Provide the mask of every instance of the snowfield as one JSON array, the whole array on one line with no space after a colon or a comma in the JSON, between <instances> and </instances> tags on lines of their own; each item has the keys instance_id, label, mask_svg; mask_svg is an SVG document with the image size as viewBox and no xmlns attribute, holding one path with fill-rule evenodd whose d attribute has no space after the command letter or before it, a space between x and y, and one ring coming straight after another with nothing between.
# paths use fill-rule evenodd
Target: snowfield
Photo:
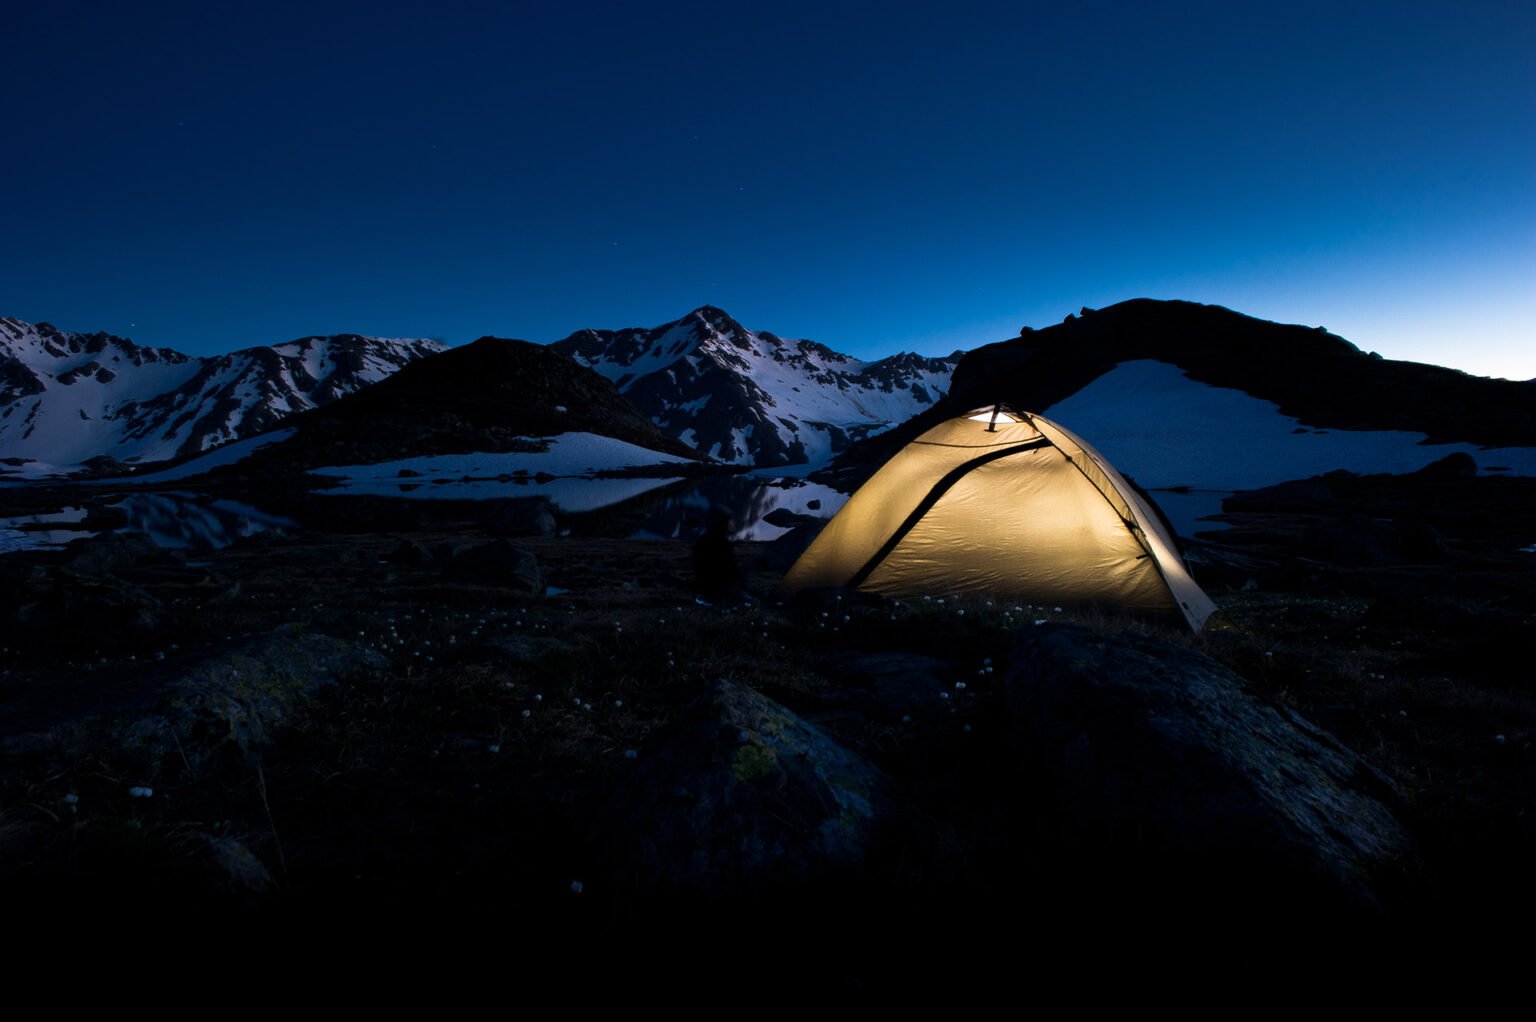
<instances>
[{"instance_id":1,"label":"snowfield","mask_svg":"<svg viewBox=\"0 0 1536 1022\"><path fill-rule=\"evenodd\" d=\"M613 505L681 481L679 477L596 478L579 476L540 481L525 476L511 481L483 479L466 482L458 481L436 485L424 484L418 479L360 479L347 482L342 487L318 491L323 494L384 497L411 500L492 500L543 497L568 513L582 513Z\"/></svg>"},{"instance_id":2,"label":"snowfield","mask_svg":"<svg viewBox=\"0 0 1536 1022\"><path fill-rule=\"evenodd\" d=\"M1536 475L1536 448L1482 448L1468 443L1424 445L1424 433L1314 429L1280 412L1278 406L1237 390L1212 386L1190 379L1175 365L1152 360L1125 362L1076 393L1042 412L1098 449L1118 469L1149 489L1185 486L1203 490L1230 491L1252 489L1342 469L1362 473L1409 473L1459 450L1472 456L1483 472L1500 467L1509 474Z\"/></svg>"},{"instance_id":3,"label":"snowfield","mask_svg":"<svg viewBox=\"0 0 1536 1022\"><path fill-rule=\"evenodd\" d=\"M494 480L501 476L544 474L563 477L584 476L599 472L668 464L695 464L688 459L662 453L620 440L592 433L572 432L548 438L524 438L533 442L546 441L548 449L538 452L493 452L424 456L366 465L326 467L313 470L314 475L340 478L346 487L386 481L397 487L402 483L430 483L435 479L461 480L465 478ZM402 479L401 471L417 474Z\"/></svg>"},{"instance_id":4,"label":"snowfield","mask_svg":"<svg viewBox=\"0 0 1536 1022\"><path fill-rule=\"evenodd\" d=\"M297 430L290 428L280 430L228 444L204 455L170 468L136 475L117 477L92 481L91 485L148 484L178 481L243 460L258 450L285 441L294 435Z\"/></svg>"}]
</instances>

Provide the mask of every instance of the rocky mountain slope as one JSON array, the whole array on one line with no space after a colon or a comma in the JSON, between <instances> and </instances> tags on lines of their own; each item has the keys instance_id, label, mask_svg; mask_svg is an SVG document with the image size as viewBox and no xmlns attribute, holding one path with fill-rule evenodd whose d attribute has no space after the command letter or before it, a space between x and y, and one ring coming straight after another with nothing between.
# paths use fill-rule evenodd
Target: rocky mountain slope
<instances>
[{"instance_id":1,"label":"rocky mountain slope","mask_svg":"<svg viewBox=\"0 0 1536 1022\"><path fill-rule=\"evenodd\" d=\"M438 341L418 339L387 339L350 335L309 337L274 346L251 348L212 358L197 358L164 348L149 348L107 333L69 333L50 326L0 317L0 457L31 476L69 468L103 455L124 462L150 462L190 455L269 430L290 415L324 405L382 379L414 360L444 349Z\"/></svg>"},{"instance_id":2,"label":"rocky mountain slope","mask_svg":"<svg viewBox=\"0 0 1536 1022\"><path fill-rule=\"evenodd\" d=\"M705 305L677 321L648 329L584 330L554 344L554 348L602 374L664 430L715 459L731 463L770 466L823 463L858 439L878 433L932 406L945 392L959 353L941 360L903 353L873 362L858 361L810 340L785 340L769 332L748 330L720 309Z\"/></svg>"}]
</instances>

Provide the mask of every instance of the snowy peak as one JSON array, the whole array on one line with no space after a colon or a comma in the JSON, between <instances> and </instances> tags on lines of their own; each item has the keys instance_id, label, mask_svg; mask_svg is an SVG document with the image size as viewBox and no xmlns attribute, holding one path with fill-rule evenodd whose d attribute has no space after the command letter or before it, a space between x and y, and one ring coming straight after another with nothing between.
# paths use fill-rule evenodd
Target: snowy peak
<instances>
[{"instance_id":1,"label":"snowy peak","mask_svg":"<svg viewBox=\"0 0 1536 1022\"><path fill-rule=\"evenodd\" d=\"M178 363L188 361L190 357L172 350L141 347L129 340L101 332L89 334L67 333L47 323L30 324L10 317L0 317L0 349L9 357L15 357L30 365L65 370L104 355L116 362L125 357L136 365L151 362Z\"/></svg>"},{"instance_id":2,"label":"snowy peak","mask_svg":"<svg viewBox=\"0 0 1536 1022\"><path fill-rule=\"evenodd\" d=\"M323 405L381 379L414 360L444 349L439 342L413 339L384 339L350 335L305 338L280 345L248 349L213 358L195 358L169 349L144 347L114 335L68 333L51 326L0 317L0 457L33 463L32 474L67 469L103 455L122 461L154 461L193 454L270 429L288 415Z\"/></svg>"},{"instance_id":3,"label":"snowy peak","mask_svg":"<svg viewBox=\"0 0 1536 1022\"><path fill-rule=\"evenodd\" d=\"M22 396L43 393L53 382L65 387L92 378L102 383L111 383L120 372L150 365L179 366L191 361L189 357L171 350L141 347L129 340L103 333L86 334L66 333L47 323L31 324L8 317L0 317L0 408Z\"/></svg>"},{"instance_id":4,"label":"snowy peak","mask_svg":"<svg viewBox=\"0 0 1536 1022\"><path fill-rule=\"evenodd\" d=\"M861 362L814 341L782 338L770 332L749 330L717 307L703 306L676 321L652 328L579 331L553 347L605 376L667 432L720 461L763 466L822 463L857 439L879 432L929 407L944 394L958 356L938 360L905 353L875 362Z\"/></svg>"}]
</instances>

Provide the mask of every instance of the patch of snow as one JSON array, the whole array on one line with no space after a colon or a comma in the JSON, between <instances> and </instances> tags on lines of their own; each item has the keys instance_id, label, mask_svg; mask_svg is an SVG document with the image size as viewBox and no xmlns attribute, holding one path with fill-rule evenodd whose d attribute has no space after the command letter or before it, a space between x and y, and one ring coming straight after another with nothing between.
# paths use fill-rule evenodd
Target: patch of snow
<instances>
[{"instance_id":1,"label":"patch of snow","mask_svg":"<svg viewBox=\"0 0 1536 1022\"><path fill-rule=\"evenodd\" d=\"M256 451L285 441L295 434L296 429L288 428L267 433L225 445L208 453L173 467L143 474L91 481L90 485L148 484L177 481L243 460Z\"/></svg>"},{"instance_id":2,"label":"patch of snow","mask_svg":"<svg viewBox=\"0 0 1536 1022\"><path fill-rule=\"evenodd\" d=\"M742 473L744 477L775 480L782 479L802 479L825 466L812 461L804 464L758 468Z\"/></svg>"},{"instance_id":3,"label":"patch of snow","mask_svg":"<svg viewBox=\"0 0 1536 1022\"><path fill-rule=\"evenodd\" d=\"M803 446L807 460L804 466L807 472L814 471L830 462L837 452L834 450L832 429L826 424L819 422L802 422L794 435ZM866 435L874 435L892 427L895 423L888 423L869 429Z\"/></svg>"},{"instance_id":4,"label":"patch of snow","mask_svg":"<svg viewBox=\"0 0 1536 1022\"><path fill-rule=\"evenodd\" d=\"M631 477L627 478L596 478L568 477L539 482L529 478L524 481L479 480L438 484L424 483L419 479L402 479L366 478L350 480L342 486L317 492L322 495L360 495L417 500L486 500L540 497L549 498L558 508L571 513L582 513L613 505L680 481L676 478Z\"/></svg>"},{"instance_id":5,"label":"patch of snow","mask_svg":"<svg viewBox=\"0 0 1536 1022\"><path fill-rule=\"evenodd\" d=\"M598 472L665 464L690 464L689 459L662 453L610 437L584 432L572 432L546 438L547 450L535 452L490 452L423 456L373 464L317 468L311 474L340 478L350 485L363 480L386 480L392 483L430 480L434 478L463 478L492 479L504 475L544 473L553 476L579 476ZM403 480L398 477L401 470L418 473L419 477Z\"/></svg>"},{"instance_id":6,"label":"patch of snow","mask_svg":"<svg viewBox=\"0 0 1536 1022\"><path fill-rule=\"evenodd\" d=\"M74 465L57 465L42 461L30 460L19 466L6 466L7 477L5 483L13 485L21 485L29 482L61 478L78 467Z\"/></svg>"},{"instance_id":7,"label":"patch of snow","mask_svg":"<svg viewBox=\"0 0 1536 1022\"><path fill-rule=\"evenodd\" d=\"M1425 434L1397 431L1314 430L1281 413L1277 405L1235 390L1193 381L1174 365L1153 360L1126 361L1042 414L1073 431L1104 454L1115 467L1149 490L1185 486L1203 490L1247 490L1342 469L1363 473L1409 473L1459 450L1472 456L1482 468L1507 465L1514 474L1536 475L1536 448L1480 448L1469 443L1424 445Z\"/></svg>"}]
</instances>

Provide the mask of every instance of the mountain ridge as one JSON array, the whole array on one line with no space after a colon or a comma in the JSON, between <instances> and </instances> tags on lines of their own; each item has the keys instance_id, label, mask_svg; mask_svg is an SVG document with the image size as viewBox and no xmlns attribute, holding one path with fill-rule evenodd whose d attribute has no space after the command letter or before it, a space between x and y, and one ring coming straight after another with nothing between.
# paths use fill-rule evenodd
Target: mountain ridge
<instances>
[{"instance_id":1,"label":"mountain ridge","mask_svg":"<svg viewBox=\"0 0 1536 1022\"><path fill-rule=\"evenodd\" d=\"M488 336L411 363L383 380L326 405L294 416L283 424L293 434L227 467L223 475L264 480L264 485L310 487L314 482L305 473L328 466L377 464L405 458L460 454L541 451L549 439L572 433L595 434L696 463L698 453L662 431L600 375L544 345L516 339Z\"/></svg>"},{"instance_id":2,"label":"mountain ridge","mask_svg":"<svg viewBox=\"0 0 1536 1022\"><path fill-rule=\"evenodd\" d=\"M782 338L769 331L751 331L716 306L703 305L679 319L653 327L578 331L550 346L603 375L665 431L719 461L768 467L823 463L858 439L883 431L937 401L946 389L957 355L939 359L904 352L871 362L860 361L813 340Z\"/></svg>"},{"instance_id":3,"label":"mountain ridge","mask_svg":"<svg viewBox=\"0 0 1536 1022\"><path fill-rule=\"evenodd\" d=\"M422 339L377 338L354 334L314 336L202 358L163 348L147 347L109 333L69 333L47 323L32 324L0 316L0 455L15 466L30 462L45 469L64 470L103 457L122 462L152 462L185 457L267 431L292 414L323 406L381 379L418 358L444 350L441 342Z\"/></svg>"},{"instance_id":4,"label":"mountain ridge","mask_svg":"<svg viewBox=\"0 0 1536 1022\"><path fill-rule=\"evenodd\" d=\"M1125 365L1151 360L1176 367L1190 380L1273 403L1280 413L1316 430L1398 431L1423 434L1429 443L1460 442L1489 447L1536 447L1536 382L1486 378L1443 367L1381 358L1320 327L1275 323L1216 305L1140 298L1066 317L1063 322L972 349L958 363L945 399L898 427L861 443L840 457L831 470L847 484L866 475L908 441L949 416L1001 402L1022 410L1045 413ZM1084 424L1084 437L1093 442L1092 431ZM1213 420L1208 429L1219 431L1223 424Z\"/></svg>"},{"instance_id":5,"label":"mountain ridge","mask_svg":"<svg viewBox=\"0 0 1536 1022\"><path fill-rule=\"evenodd\" d=\"M951 393L957 403L986 403L1006 389L1005 400L1031 410L1048 408L1120 363L1146 358L1177 365L1196 381L1239 390L1279 406L1282 412L1316 427L1338 429L1395 429L1427 433L1432 441L1460 440L1491 445L1536 444L1536 382L1480 377L1441 366L1386 359L1320 327L1275 323L1219 306L1183 301L1139 298L1071 316L1059 324L970 350L957 371Z\"/></svg>"}]
</instances>

